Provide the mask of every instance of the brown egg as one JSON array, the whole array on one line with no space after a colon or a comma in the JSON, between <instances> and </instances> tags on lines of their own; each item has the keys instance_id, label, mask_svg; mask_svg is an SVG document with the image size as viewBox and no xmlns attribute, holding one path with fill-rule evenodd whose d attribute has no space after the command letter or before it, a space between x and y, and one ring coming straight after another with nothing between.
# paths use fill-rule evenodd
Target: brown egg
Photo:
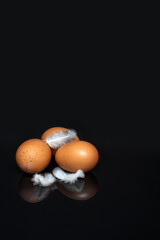
<instances>
[{"instance_id":1,"label":"brown egg","mask_svg":"<svg viewBox=\"0 0 160 240\"><path fill-rule=\"evenodd\" d=\"M47 136L52 134L58 131L65 130L67 130L67 128L61 127L53 127L51 128L50 128L43 133L41 137L42 140L45 140ZM56 154L57 149L52 149L52 155L55 156L55 152ZM76 136L75 140L79 140L78 136Z\"/></svg>"},{"instance_id":2,"label":"brown egg","mask_svg":"<svg viewBox=\"0 0 160 240\"><path fill-rule=\"evenodd\" d=\"M85 172L87 172L91 170L95 167L98 162L99 158L99 154L98 151L95 146L94 147L91 143L84 141L73 141L64 145L58 149L55 155L55 159L58 165L65 170L71 172L75 172L80 169L84 171Z\"/></svg>"},{"instance_id":3,"label":"brown egg","mask_svg":"<svg viewBox=\"0 0 160 240\"><path fill-rule=\"evenodd\" d=\"M35 187L31 181L32 176L23 175L20 179L18 183L18 192L22 199L26 201L27 202L32 203L36 203L41 201L45 199L50 194L51 190L51 188L47 187L44 188L36 185Z\"/></svg>"},{"instance_id":4,"label":"brown egg","mask_svg":"<svg viewBox=\"0 0 160 240\"><path fill-rule=\"evenodd\" d=\"M97 193L98 187L98 182L95 176L91 173L87 173L85 177L85 179L78 179L75 183L71 184L61 182L57 182L56 185L59 191L63 194L69 198L76 200L87 200L92 198Z\"/></svg>"},{"instance_id":5,"label":"brown egg","mask_svg":"<svg viewBox=\"0 0 160 240\"><path fill-rule=\"evenodd\" d=\"M22 143L18 148L16 152L16 161L21 170L27 173L38 173L42 171L47 167L50 162L52 153L51 154L51 150L47 143L39 139L31 139Z\"/></svg>"}]
</instances>

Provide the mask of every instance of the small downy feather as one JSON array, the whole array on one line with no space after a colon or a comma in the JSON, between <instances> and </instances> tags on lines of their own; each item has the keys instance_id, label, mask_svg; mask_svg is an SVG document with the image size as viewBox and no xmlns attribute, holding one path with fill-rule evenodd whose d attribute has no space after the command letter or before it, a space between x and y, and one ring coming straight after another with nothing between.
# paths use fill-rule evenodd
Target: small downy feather
<instances>
[{"instance_id":1,"label":"small downy feather","mask_svg":"<svg viewBox=\"0 0 160 240\"><path fill-rule=\"evenodd\" d=\"M62 170L61 168L57 167L53 169L52 173L45 173L44 175L36 173L36 175L35 173L31 179L31 180L33 183L33 185L37 185L43 187L45 187L52 186L54 191L56 189L56 185L55 185L57 181L61 181L65 183L69 183L71 184L75 183L78 179L79 178L84 178L85 176L84 172L81 170L79 170L75 173L68 173Z\"/></svg>"},{"instance_id":2,"label":"small downy feather","mask_svg":"<svg viewBox=\"0 0 160 240\"><path fill-rule=\"evenodd\" d=\"M73 140L77 135L75 130L63 130L59 131L48 136L47 137L44 141L48 144L51 148L56 149L69 142Z\"/></svg>"},{"instance_id":3,"label":"small downy feather","mask_svg":"<svg viewBox=\"0 0 160 240\"><path fill-rule=\"evenodd\" d=\"M82 170L78 170L76 173L68 173L64 171L61 168L57 167L55 168L54 168L52 172L54 176L55 177L59 180L64 182L67 183L73 183L79 179L77 178L84 178L85 176L84 172Z\"/></svg>"},{"instance_id":4,"label":"small downy feather","mask_svg":"<svg viewBox=\"0 0 160 240\"><path fill-rule=\"evenodd\" d=\"M50 173L45 173L44 175L40 174L36 174L38 173L34 174L32 178L31 179L32 183L33 181L33 185L38 185L44 187L45 187L52 185L55 181L56 183L56 178Z\"/></svg>"}]
</instances>

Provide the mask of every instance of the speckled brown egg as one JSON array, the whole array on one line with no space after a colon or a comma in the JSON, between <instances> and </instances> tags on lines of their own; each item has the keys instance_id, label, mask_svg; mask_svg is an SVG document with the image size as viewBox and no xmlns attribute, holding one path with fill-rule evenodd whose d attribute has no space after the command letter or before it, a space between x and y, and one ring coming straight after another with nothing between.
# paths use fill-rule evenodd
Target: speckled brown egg
<instances>
[{"instance_id":1,"label":"speckled brown egg","mask_svg":"<svg viewBox=\"0 0 160 240\"><path fill-rule=\"evenodd\" d=\"M45 140L47 136L48 136L56 132L63 130L67 130L67 128L61 127L53 127L51 128L50 128L43 133L41 137L42 140ZM52 155L55 156L55 154L57 150L58 149L52 149ZM79 138L80 137L76 136L75 140L79 140Z\"/></svg>"},{"instance_id":2,"label":"speckled brown egg","mask_svg":"<svg viewBox=\"0 0 160 240\"><path fill-rule=\"evenodd\" d=\"M16 160L17 164L21 170L27 173L38 173L42 171L47 167L50 162L52 153L50 148L47 143L39 139L31 139L22 143L18 148L16 152Z\"/></svg>"},{"instance_id":3,"label":"speckled brown egg","mask_svg":"<svg viewBox=\"0 0 160 240\"><path fill-rule=\"evenodd\" d=\"M71 172L75 172L80 169L84 171L85 172L87 172L93 169L97 164L99 159L99 155L98 151L95 146L88 142L84 141L73 141L71 142L66 144L60 147L57 151L55 155L55 159L58 165L65 170Z\"/></svg>"}]
</instances>

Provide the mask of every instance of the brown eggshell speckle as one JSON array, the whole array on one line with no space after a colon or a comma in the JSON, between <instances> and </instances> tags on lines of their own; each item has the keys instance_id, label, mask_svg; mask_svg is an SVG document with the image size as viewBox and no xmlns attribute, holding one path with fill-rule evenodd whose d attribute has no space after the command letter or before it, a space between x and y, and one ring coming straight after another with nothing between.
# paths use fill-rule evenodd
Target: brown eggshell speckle
<instances>
[{"instance_id":1,"label":"brown eggshell speckle","mask_svg":"<svg viewBox=\"0 0 160 240\"><path fill-rule=\"evenodd\" d=\"M63 130L67 130L67 128L61 127L53 127L51 128L50 128L43 133L41 137L42 140L45 140L47 136L48 136L56 132ZM55 154L57 150L58 149L52 149L52 155L55 156ZM80 137L76 136L75 140L79 140L79 138Z\"/></svg>"},{"instance_id":2,"label":"brown eggshell speckle","mask_svg":"<svg viewBox=\"0 0 160 240\"><path fill-rule=\"evenodd\" d=\"M21 170L27 173L38 173L42 171L47 167L50 162L52 153L50 148L47 143L39 139L31 139L22 143L18 148L16 152L16 160L17 164Z\"/></svg>"},{"instance_id":3,"label":"brown eggshell speckle","mask_svg":"<svg viewBox=\"0 0 160 240\"><path fill-rule=\"evenodd\" d=\"M84 141L73 141L64 145L58 149L55 155L55 159L58 165L65 170L71 172L75 172L80 169L84 171L85 172L87 172L93 169L97 164L99 159L99 155L98 151L95 146L88 142Z\"/></svg>"}]
</instances>

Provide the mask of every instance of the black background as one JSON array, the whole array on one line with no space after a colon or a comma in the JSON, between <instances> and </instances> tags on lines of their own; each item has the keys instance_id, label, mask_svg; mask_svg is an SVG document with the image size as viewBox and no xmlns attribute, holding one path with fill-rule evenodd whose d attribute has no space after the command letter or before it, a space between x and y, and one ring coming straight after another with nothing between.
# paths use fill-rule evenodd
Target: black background
<instances>
[{"instance_id":1,"label":"black background","mask_svg":"<svg viewBox=\"0 0 160 240\"><path fill-rule=\"evenodd\" d=\"M16 38L17 42L13 40L17 35L11 26L11 32L12 42L7 38L3 61L4 69L1 90L1 115L0 119L1 133L1 175L2 179L1 196L1 234L3 233L6 239L55 239L159 239L159 207L159 192L160 182L159 171L160 147L159 89L156 81L155 70L144 39L141 38L139 33L133 37L131 33L124 37L121 27L114 28L115 35L108 33L109 42L105 42L104 36L100 30L98 42L76 35L72 42L67 39L67 34L63 36L66 41L61 41L53 46L49 45L42 46L38 39L31 38L32 34L28 36L22 28L21 38ZM16 149L24 141L31 138L40 138L43 132L47 129L56 126L76 129L80 139L88 141L95 145L99 151L100 157L98 165L92 171L98 182L98 190L94 197L85 201L80 201L71 199L56 190L50 193L43 201L36 203L28 203L21 198L18 189L19 181L23 174L16 165L15 158Z\"/></svg>"}]
</instances>

